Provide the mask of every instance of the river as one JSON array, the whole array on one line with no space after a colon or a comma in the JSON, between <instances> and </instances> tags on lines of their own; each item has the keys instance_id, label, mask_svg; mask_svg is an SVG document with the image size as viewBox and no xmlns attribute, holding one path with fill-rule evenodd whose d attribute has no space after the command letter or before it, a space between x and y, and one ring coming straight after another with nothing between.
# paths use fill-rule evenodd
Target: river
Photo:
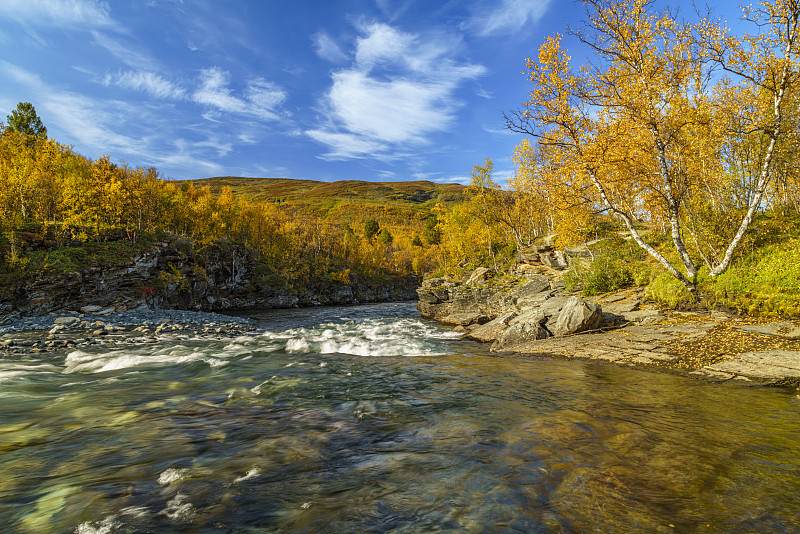
<instances>
[{"instance_id":1,"label":"river","mask_svg":"<svg viewBox=\"0 0 800 534\"><path fill-rule=\"evenodd\" d=\"M800 532L800 409L794 391L712 385L685 378L589 363L493 356L480 344L458 340L450 331L419 317L411 303L266 312L253 316L261 322L258 334L224 341L169 341L132 348L84 350L0 360L0 524L3 532L37 533L244 532L721 532Z\"/></svg>"}]
</instances>

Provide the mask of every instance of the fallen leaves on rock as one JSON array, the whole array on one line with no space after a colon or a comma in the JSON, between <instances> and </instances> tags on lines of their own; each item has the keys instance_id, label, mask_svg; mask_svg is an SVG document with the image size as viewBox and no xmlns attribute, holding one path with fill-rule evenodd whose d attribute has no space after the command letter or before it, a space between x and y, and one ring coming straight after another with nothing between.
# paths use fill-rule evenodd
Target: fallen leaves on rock
<instances>
[{"instance_id":1,"label":"fallen leaves on rock","mask_svg":"<svg viewBox=\"0 0 800 534\"><path fill-rule=\"evenodd\" d=\"M669 354L677 357L669 365L678 369L693 371L712 364L732 358L740 353L770 350L781 350L800 351L800 339L790 339L772 335L754 333L738 330L733 326L743 324L728 321L720 324L711 329L704 337L679 342L670 347ZM755 320L747 324L759 324Z\"/></svg>"}]
</instances>

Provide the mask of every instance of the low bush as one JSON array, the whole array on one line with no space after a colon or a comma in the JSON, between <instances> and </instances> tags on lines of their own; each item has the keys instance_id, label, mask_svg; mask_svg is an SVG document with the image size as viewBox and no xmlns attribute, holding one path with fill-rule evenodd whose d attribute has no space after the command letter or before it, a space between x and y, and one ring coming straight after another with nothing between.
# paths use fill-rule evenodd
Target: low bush
<instances>
[{"instance_id":1,"label":"low bush","mask_svg":"<svg viewBox=\"0 0 800 534\"><path fill-rule=\"evenodd\" d=\"M574 261L564 277L565 286L570 290L580 290L586 295L595 295L615 291L632 285L645 277L649 277L649 270L643 262L645 253L636 244L619 237L613 237L604 240L593 246L594 259L588 262L578 260Z\"/></svg>"},{"instance_id":2,"label":"low bush","mask_svg":"<svg viewBox=\"0 0 800 534\"><path fill-rule=\"evenodd\" d=\"M707 291L713 304L729 307L751 315L800 317L800 239L796 238L780 244L773 244L755 251L732 266L727 271L708 283Z\"/></svg>"}]
</instances>

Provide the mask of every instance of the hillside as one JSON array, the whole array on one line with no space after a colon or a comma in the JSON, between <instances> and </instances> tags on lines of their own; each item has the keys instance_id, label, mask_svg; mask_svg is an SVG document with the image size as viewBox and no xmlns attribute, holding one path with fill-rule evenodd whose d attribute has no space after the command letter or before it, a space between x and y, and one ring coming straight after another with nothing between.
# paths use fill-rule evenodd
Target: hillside
<instances>
[{"instance_id":1,"label":"hillside","mask_svg":"<svg viewBox=\"0 0 800 534\"><path fill-rule=\"evenodd\" d=\"M372 182L353 180L326 182L310 180L275 178L216 177L191 181L194 185L208 186L212 192L218 192L223 186L230 186L236 196L252 201L266 201L278 203L298 203L327 211L340 206L356 204L368 206L420 209L430 209L436 203L449 204L465 200L465 186L458 184L441 184L427 181L383 182Z\"/></svg>"}]
</instances>

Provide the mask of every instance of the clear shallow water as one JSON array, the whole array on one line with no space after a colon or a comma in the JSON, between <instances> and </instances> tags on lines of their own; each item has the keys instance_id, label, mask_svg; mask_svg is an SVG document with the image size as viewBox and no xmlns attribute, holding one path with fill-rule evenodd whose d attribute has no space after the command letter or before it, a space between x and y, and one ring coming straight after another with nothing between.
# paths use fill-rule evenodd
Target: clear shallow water
<instances>
[{"instance_id":1,"label":"clear shallow water","mask_svg":"<svg viewBox=\"0 0 800 534\"><path fill-rule=\"evenodd\" d=\"M178 342L112 351L76 351L36 358L0 361L0 524L5 532L787 532L800 531L800 421L793 391L714 386L676 377L581 363L493 357L480 345L458 341L448 331L418 318L411 304L264 313L262 335L221 342Z\"/></svg>"}]
</instances>

